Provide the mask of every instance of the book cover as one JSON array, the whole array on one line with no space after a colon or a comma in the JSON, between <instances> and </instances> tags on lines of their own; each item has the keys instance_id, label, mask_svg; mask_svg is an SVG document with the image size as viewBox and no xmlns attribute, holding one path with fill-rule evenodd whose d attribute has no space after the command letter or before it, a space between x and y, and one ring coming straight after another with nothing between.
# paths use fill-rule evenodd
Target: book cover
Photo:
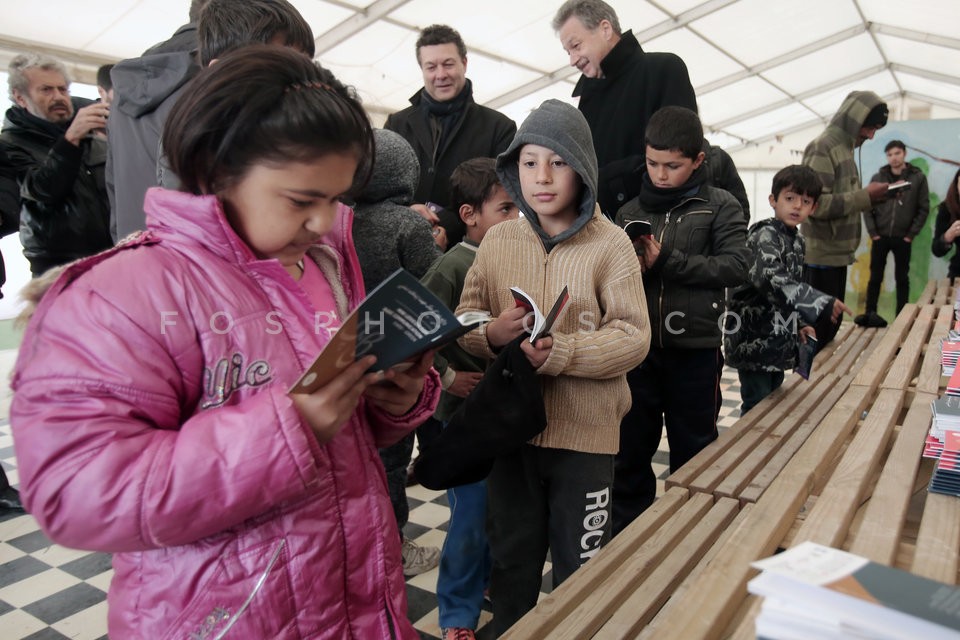
<instances>
[{"instance_id":1,"label":"book cover","mask_svg":"<svg viewBox=\"0 0 960 640\"><path fill-rule=\"evenodd\" d=\"M400 365L415 358L427 350L444 346L489 319L489 314L479 313L456 315L410 273L399 268L370 293L346 319L321 352L291 389L290 393L311 393L326 384L357 359L370 354L377 356L377 361L370 371L383 370Z\"/></svg>"},{"instance_id":2,"label":"book cover","mask_svg":"<svg viewBox=\"0 0 960 640\"><path fill-rule=\"evenodd\" d=\"M565 285L546 316L541 312L533 298L518 287L511 287L510 289L517 306L526 309L532 316L533 320L531 325L527 325L531 335L529 340L532 344L537 340L548 335L553 326L563 313L569 300L568 289Z\"/></svg>"},{"instance_id":3,"label":"book cover","mask_svg":"<svg viewBox=\"0 0 960 640\"><path fill-rule=\"evenodd\" d=\"M856 555L807 541L774 556L755 562L751 566L764 571L748 584L748 590L755 595L788 600L797 604L804 602L811 610L830 611L856 628L881 627L892 638L957 638L960 630L960 588L877 563Z\"/></svg>"},{"instance_id":4,"label":"book cover","mask_svg":"<svg viewBox=\"0 0 960 640\"><path fill-rule=\"evenodd\" d=\"M808 381L812 371L813 360L818 350L818 342L815 338L808 336L806 343L799 343L798 348L798 363L795 372Z\"/></svg>"}]
</instances>

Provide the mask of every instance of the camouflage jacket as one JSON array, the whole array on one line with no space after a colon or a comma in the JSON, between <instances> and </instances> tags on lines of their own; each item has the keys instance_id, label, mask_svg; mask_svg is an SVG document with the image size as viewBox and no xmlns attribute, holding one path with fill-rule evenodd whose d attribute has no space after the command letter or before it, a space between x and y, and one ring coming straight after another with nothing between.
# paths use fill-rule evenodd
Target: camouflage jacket
<instances>
[{"instance_id":1,"label":"camouflage jacket","mask_svg":"<svg viewBox=\"0 0 960 640\"><path fill-rule=\"evenodd\" d=\"M747 284L728 290L728 311L725 321L724 347L726 364L737 369L760 371L781 371L794 368L797 360L798 327L814 324L818 317L832 307L834 299L801 281L805 247L803 238L795 229L774 218L763 220L752 226L748 233L747 244L750 254Z\"/></svg>"}]
</instances>

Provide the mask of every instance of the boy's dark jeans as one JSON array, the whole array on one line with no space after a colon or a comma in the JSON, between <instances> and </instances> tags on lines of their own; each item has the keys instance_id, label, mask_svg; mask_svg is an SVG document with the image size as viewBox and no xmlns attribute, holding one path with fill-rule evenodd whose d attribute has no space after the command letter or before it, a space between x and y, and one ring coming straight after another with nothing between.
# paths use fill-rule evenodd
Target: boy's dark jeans
<instances>
[{"instance_id":1,"label":"boy's dark jeans","mask_svg":"<svg viewBox=\"0 0 960 640\"><path fill-rule=\"evenodd\" d=\"M900 312L907 302L909 297L909 266L912 245L902 238L882 236L871 244L870 277L867 289L866 300L866 313L876 312L888 253L892 251L894 258L896 290L896 314Z\"/></svg>"},{"instance_id":2,"label":"boy's dark jeans","mask_svg":"<svg viewBox=\"0 0 960 640\"><path fill-rule=\"evenodd\" d=\"M845 300L845 295L847 275L847 267L816 267L805 264L803 268L803 281L819 291L843 301ZM840 327L840 322L833 323L830 313L823 313L813 326L815 330L820 349L833 340Z\"/></svg>"},{"instance_id":3,"label":"boy's dark jeans","mask_svg":"<svg viewBox=\"0 0 960 640\"><path fill-rule=\"evenodd\" d=\"M652 347L643 364L626 374L633 402L631 408L621 423L620 452L616 457L613 502L613 528L615 536L652 504L656 496L656 479L651 463L658 449L664 424L666 425L670 456L669 465L672 474L717 437L717 420L722 402L719 383L723 366L720 348L685 349Z\"/></svg>"},{"instance_id":4,"label":"boy's dark jeans","mask_svg":"<svg viewBox=\"0 0 960 640\"><path fill-rule=\"evenodd\" d=\"M742 402L741 407L741 417L745 414L764 398L781 386L784 380L784 371L760 371L738 370L738 375L740 382L740 390Z\"/></svg>"}]
</instances>

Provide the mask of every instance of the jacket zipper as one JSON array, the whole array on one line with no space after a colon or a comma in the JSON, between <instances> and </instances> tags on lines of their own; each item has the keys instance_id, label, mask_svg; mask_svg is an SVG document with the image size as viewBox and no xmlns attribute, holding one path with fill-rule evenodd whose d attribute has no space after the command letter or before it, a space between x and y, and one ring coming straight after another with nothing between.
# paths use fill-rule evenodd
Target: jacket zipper
<instances>
[{"instance_id":1,"label":"jacket zipper","mask_svg":"<svg viewBox=\"0 0 960 640\"><path fill-rule=\"evenodd\" d=\"M660 348L664 347L663 336L663 328L664 324L663 307L664 287L665 285L662 274L660 277L660 289L658 297L658 313L660 320L658 329ZM674 210L690 201L691 200L684 200L671 209L667 211L663 226L658 239L662 249L663 239L670 221L671 215ZM704 211L692 211L679 215L675 221L676 224L685 216L697 213L710 213L709 209Z\"/></svg>"}]
</instances>

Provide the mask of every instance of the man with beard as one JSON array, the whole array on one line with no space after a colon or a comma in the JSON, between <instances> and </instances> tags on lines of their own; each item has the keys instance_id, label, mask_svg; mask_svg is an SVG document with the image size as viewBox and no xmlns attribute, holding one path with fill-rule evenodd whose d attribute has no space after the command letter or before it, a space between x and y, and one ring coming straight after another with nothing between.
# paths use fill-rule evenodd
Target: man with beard
<instances>
[{"instance_id":1,"label":"man with beard","mask_svg":"<svg viewBox=\"0 0 960 640\"><path fill-rule=\"evenodd\" d=\"M96 253L111 246L109 227L109 207L104 178L106 143L104 135L109 109L108 105L70 97L67 71L59 61L37 54L17 55L9 65L9 96L15 104L7 111L0 137L0 144L15 167L20 188L20 238L33 275L38 276L50 268Z\"/></svg>"}]
</instances>

